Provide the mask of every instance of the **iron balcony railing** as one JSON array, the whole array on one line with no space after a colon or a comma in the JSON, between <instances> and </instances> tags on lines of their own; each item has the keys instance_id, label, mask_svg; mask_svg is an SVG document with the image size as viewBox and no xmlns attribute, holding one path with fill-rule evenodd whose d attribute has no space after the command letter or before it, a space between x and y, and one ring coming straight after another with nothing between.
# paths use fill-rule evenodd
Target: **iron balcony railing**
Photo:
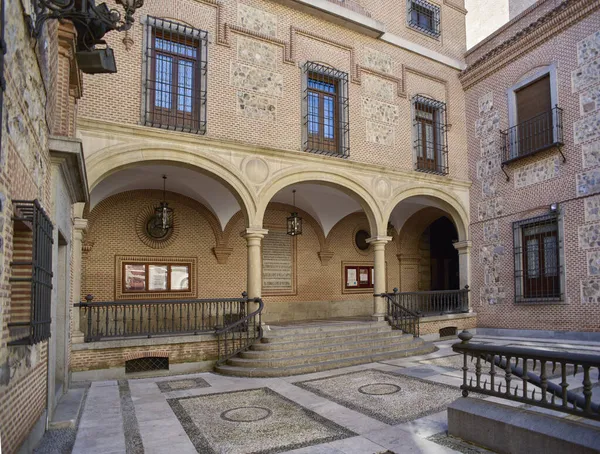
<instances>
[{"instance_id":1,"label":"iron balcony railing","mask_svg":"<svg viewBox=\"0 0 600 454\"><path fill-rule=\"evenodd\" d=\"M344 7L348 9L363 15L367 17L371 17L371 13L364 8L359 2L351 0L327 0L330 2Z\"/></svg>"},{"instance_id":2,"label":"iron balcony railing","mask_svg":"<svg viewBox=\"0 0 600 454\"><path fill-rule=\"evenodd\" d=\"M387 293L380 296L386 299L386 317L393 329L400 330L405 333L412 334L416 337L420 337L420 316L400 305L395 297L398 293L390 294ZM397 288L393 290L397 292Z\"/></svg>"},{"instance_id":3,"label":"iron balcony railing","mask_svg":"<svg viewBox=\"0 0 600 454\"><path fill-rule=\"evenodd\" d=\"M88 295L85 302L77 303L74 307L79 307L85 342L90 342L120 338L164 336L177 335L194 335L204 333L214 333L245 319L250 301L244 291L241 298L215 299L125 301L103 302L93 302L93 295Z\"/></svg>"},{"instance_id":4,"label":"iron balcony railing","mask_svg":"<svg viewBox=\"0 0 600 454\"><path fill-rule=\"evenodd\" d=\"M399 292L396 287L393 293L385 294L397 304L403 307L410 312L419 316L464 313L469 311L469 287L465 285L465 289L434 291L406 292Z\"/></svg>"},{"instance_id":5,"label":"iron balcony railing","mask_svg":"<svg viewBox=\"0 0 600 454\"><path fill-rule=\"evenodd\" d=\"M557 106L549 111L545 112L501 132L502 138L502 164L507 164L511 162L553 147L561 147L564 143L562 109Z\"/></svg>"},{"instance_id":6,"label":"iron balcony railing","mask_svg":"<svg viewBox=\"0 0 600 454\"><path fill-rule=\"evenodd\" d=\"M462 394L466 398L470 392L498 397L535 406L554 410L600 421L600 404L592 402L592 390L600 378L600 355L593 355L565 352L557 352L531 348L489 345L469 342L474 336L466 330L458 335L462 342L452 345L453 351L464 354ZM582 388L570 390L569 375L581 380ZM598 373L595 383L592 376L593 371Z\"/></svg>"}]
</instances>

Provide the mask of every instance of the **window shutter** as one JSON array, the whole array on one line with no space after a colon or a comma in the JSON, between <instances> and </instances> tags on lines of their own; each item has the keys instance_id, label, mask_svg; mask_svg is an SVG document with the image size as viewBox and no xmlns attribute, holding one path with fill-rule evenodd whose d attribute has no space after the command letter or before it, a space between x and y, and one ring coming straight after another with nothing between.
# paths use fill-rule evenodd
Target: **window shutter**
<instances>
[{"instance_id":1,"label":"window shutter","mask_svg":"<svg viewBox=\"0 0 600 454\"><path fill-rule=\"evenodd\" d=\"M551 103L550 76L546 75L516 92L518 124L544 113L549 112L552 108Z\"/></svg>"}]
</instances>

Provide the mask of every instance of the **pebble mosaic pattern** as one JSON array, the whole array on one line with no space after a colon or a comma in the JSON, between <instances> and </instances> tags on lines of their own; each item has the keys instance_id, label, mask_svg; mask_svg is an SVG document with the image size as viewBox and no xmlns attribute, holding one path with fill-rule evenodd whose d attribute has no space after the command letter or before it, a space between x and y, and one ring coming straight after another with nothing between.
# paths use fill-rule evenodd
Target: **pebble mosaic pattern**
<instances>
[{"instance_id":1,"label":"pebble mosaic pattern","mask_svg":"<svg viewBox=\"0 0 600 454\"><path fill-rule=\"evenodd\" d=\"M388 424L397 424L422 417L426 415L444 410L448 405L460 396L460 392L455 388L410 377L396 375L376 370L366 370L347 374L295 383L295 385L326 398L346 407L357 411ZM370 390L369 395L363 390ZM390 392L399 388L396 392Z\"/></svg>"},{"instance_id":2,"label":"pebble mosaic pattern","mask_svg":"<svg viewBox=\"0 0 600 454\"><path fill-rule=\"evenodd\" d=\"M194 378L192 379L173 380L165 381L161 381L156 383L158 387L163 393L167 392L183 390L191 389L196 388L204 388L212 386L202 378Z\"/></svg>"},{"instance_id":3,"label":"pebble mosaic pattern","mask_svg":"<svg viewBox=\"0 0 600 454\"><path fill-rule=\"evenodd\" d=\"M258 454L276 453L350 437L356 434L310 411L267 388L251 390L221 393L175 399L168 399L169 403L199 453Z\"/></svg>"}]
</instances>

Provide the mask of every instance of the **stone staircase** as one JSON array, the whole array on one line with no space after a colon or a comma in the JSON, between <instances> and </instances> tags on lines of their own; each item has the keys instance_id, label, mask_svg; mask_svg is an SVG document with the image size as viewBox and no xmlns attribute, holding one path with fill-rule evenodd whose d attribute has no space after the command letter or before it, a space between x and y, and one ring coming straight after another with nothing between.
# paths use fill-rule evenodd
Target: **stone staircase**
<instances>
[{"instance_id":1,"label":"stone staircase","mask_svg":"<svg viewBox=\"0 0 600 454\"><path fill-rule=\"evenodd\" d=\"M266 326L262 342L253 345L250 350L241 353L227 361L227 363L216 367L217 372L227 375L250 377L277 377L309 373L367 363L430 353L436 349L433 345L411 335L392 329L387 322L359 321L319 321L283 326Z\"/></svg>"}]
</instances>

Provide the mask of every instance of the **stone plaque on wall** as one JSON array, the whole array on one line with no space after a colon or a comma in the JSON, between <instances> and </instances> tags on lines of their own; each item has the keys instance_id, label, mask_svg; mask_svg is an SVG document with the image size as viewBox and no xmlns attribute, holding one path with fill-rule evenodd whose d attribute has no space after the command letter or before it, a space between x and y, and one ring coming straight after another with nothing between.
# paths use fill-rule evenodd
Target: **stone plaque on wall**
<instances>
[{"instance_id":1,"label":"stone plaque on wall","mask_svg":"<svg viewBox=\"0 0 600 454\"><path fill-rule=\"evenodd\" d=\"M284 231L279 231L270 229L268 234L264 237L262 246L263 272L263 293L282 293L286 294L295 293L294 264L294 247L293 238Z\"/></svg>"}]
</instances>

